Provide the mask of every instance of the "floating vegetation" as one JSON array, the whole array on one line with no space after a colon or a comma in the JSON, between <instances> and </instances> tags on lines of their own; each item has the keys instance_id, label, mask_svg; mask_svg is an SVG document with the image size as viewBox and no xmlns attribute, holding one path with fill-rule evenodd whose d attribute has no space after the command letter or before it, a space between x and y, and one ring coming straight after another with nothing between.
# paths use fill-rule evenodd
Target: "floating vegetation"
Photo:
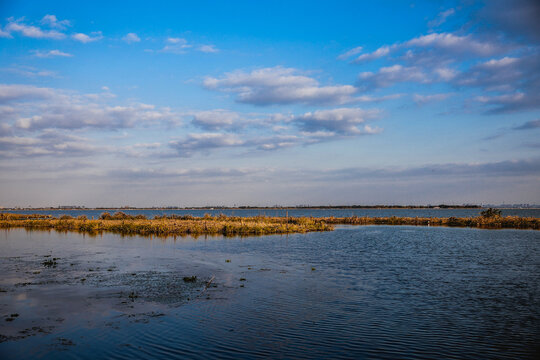
<instances>
[{"instance_id":1,"label":"floating vegetation","mask_svg":"<svg viewBox=\"0 0 540 360\"><path fill-rule=\"evenodd\" d=\"M274 217L262 216L246 217L218 215L212 216L207 214L202 217L196 217L189 215L168 215L156 216L152 219L148 219L143 215L128 215L121 212L113 214L103 213L99 219L90 220L85 217L74 218L67 215L57 218L47 215L0 213L0 228L25 228L31 230L39 230L74 231L91 234L98 234L102 232L111 232L126 235L161 236L189 236L209 235L242 236L301 233L317 231L329 231L334 229L334 225L342 224L351 225L400 225L467 227L491 229L507 228L540 230L540 218L511 216L501 216L498 211L493 210L476 217L450 217L446 218L430 217L359 217L355 216L347 217ZM230 263L230 258L225 261Z\"/></svg>"},{"instance_id":2,"label":"floating vegetation","mask_svg":"<svg viewBox=\"0 0 540 360\"><path fill-rule=\"evenodd\" d=\"M57 266L57 264L58 264L56 260L59 260L56 258L52 258L54 259L49 259L42 262L42 266L43 265L47 267L53 267L53 268Z\"/></svg>"}]
</instances>

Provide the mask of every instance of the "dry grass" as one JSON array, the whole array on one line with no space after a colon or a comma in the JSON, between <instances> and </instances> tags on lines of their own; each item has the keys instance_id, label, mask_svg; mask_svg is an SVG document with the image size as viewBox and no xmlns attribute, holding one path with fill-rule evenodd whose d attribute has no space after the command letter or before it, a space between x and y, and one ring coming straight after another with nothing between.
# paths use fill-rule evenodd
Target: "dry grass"
<instances>
[{"instance_id":1,"label":"dry grass","mask_svg":"<svg viewBox=\"0 0 540 360\"><path fill-rule=\"evenodd\" d=\"M404 225L427 226L467 227L490 229L500 229L504 228L523 229L529 229L540 230L540 218L511 216L496 216L488 217L480 216L476 217L458 218L454 217L444 218L428 217L430 218L408 217L353 217L339 218L331 217L319 218L326 223L331 224L366 225Z\"/></svg>"},{"instance_id":2,"label":"dry grass","mask_svg":"<svg viewBox=\"0 0 540 360\"><path fill-rule=\"evenodd\" d=\"M183 215L157 216L153 219L148 219L142 215L133 216L122 213L111 214L105 213L98 220L90 220L83 216L75 218L65 215L59 218L55 218L50 215L29 215L0 213L0 228L21 228L41 230L73 231L91 234L109 232L130 235L181 236L190 235L194 236L203 235L243 236L258 235L301 233L316 231L328 231L333 230L333 225L339 224L356 225L399 225L466 227L490 229L512 228L517 229L531 229L540 230L540 218L530 218L511 216L504 216L457 218L379 217L326 217L322 218L304 217L276 217L258 216L254 217L214 216L194 217L190 215Z\"/></svg>"},{"instance_id":3,"label":"dry grass","mask_svg":"<svg viewBox=\"0 0 540 360\"><path fill-rule=\"evenodd\" d=\"M119 215L102 215L100 219L94 220L89 220L85 217L74 218L67 216L57 218L47 217L35 218L31 215L0 214L0 228L19 228L48 230L53 229L59 231L74 231L88 233L110 232L131 235L179 236L186 235L214 235L237 236L300 233L315 231L326 231L333 230L333 226L328 224L321 220L313 218L307 218L289 219L289 223L285 218L275 217L244 217L210 216L201 217L183 216L157 217L153 219L148 219L139 216Z\"/></svg>"}]
</instances>

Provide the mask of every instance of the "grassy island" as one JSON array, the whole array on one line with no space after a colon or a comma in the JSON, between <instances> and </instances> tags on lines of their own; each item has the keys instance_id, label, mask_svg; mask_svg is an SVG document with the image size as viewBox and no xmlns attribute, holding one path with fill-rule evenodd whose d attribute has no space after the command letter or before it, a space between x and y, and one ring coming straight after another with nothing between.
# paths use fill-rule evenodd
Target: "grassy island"
<instances>
[{"instance_id":1,"label":"grassy island","mask_svg":"<svg viewBox=\"0 0 540 360\"><path fill-rule=\"evenodd\" d=\"M110 232L128 235L154 235L158 236L209 235L241 236L298 233L333 230L333 226L318 218L292 218L257 216L253 217L210 216L196 217L189 215L182 215L156 216L152 219L148 219L143 215L128 215L120 212L113 215L104 212L99 219L89 219L85 216L73 217L65 215L58 218L47 215L0 214L0 228L22 228L40 230L53 229L59 231L74 231L88 233Z\"/></svg>"},{"instance_id":2,"label":"grassy island","mask_svg":"<svg viewBox=\"0 0 540 360\"><path fill-rule=\"evenodd\" d=\"M119 212L112 215L108 213L102 213L99 219L89 219L85 216L80 216L76 218L66 215L57 218L50 215L0 213L0 228L21 228L41 230L73 231L92 234L103 232L110 232L128 235L153 235L157 236L212 235L239 236L299 233L318 231L329 231L334 229L334 225L402 225L425 226L469 227L489 229L498 229L507 228L540 230L540 218L531 218L511 216L483 216L463 218L450 217L446 218L392 217L272 217L265 216L245 217L218 215L214 216L195 217L190 215L170 215L156 216L152 219L148 219L143 215L130 215Z\"/></svg>"},{"instance_id":3,"label":"grassy island","mask_svg":"<svg viewBox=\"0 0 540 360\"><path fill-rule=\"evenodd\" d=\"M401 225L424 226L464 227L470 227L488 229L527 229L540 230L540 218L511 216L497 216L487 217L483 216L471 217L440 217L379 217L359 217L354 216L350 217L332 217L318 218L328 224L363 225Z\"/></svg>"}]
</instances>

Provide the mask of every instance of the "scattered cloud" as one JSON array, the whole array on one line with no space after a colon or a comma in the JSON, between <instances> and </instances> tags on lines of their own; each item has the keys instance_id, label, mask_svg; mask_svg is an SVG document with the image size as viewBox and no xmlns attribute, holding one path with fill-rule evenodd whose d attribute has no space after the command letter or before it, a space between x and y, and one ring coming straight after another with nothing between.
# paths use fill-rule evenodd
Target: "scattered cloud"
<instances>
[{"instance_id":1,"label":"scattered cloud","mask_svg":"<svg viewBox=\"0 0 540 360\"><path fill-rule=\"evenodd\" d=\"M220 109L215 110L197 112L193 117L192 124L200 128L211 131L227 129L238 127L241 120L240 115L236 112Z\"/></svg>"},{"instance_id":2,"label":"scattered cloud","mask_svg":"<svg viewBox=\"0 0 540 360\"><path fill-rule=\"evenodd\" d=\"M168 37L170 38L167 38L166 42L171 44L186 43L187 43L186 39L182 38Z\"/></svg>"},{"instance_id":3,"label":"scattered cloud","mask_svg":"<svg viewBox=\"0 0 540 360\"><path fill-rule=\"evenodd\" d=\"M187 49L191 48L192 46L190 43L189 45L187 39L181 38L170 37L166 39L166 44L161 50L161 52L164 52L178 54L182 54L186 53Z\"/></svg>"},{"instance_id":4,"label":"scattered cloud","mask_svg":"<svg viewBox=\"0 0 540 360\"><path fill-rule=\"evenodd\" d=\"M355 101L353 95L357 91L354 86L348 85L320 86L317 80L302 74L296 69L292 68L274 67L254 70L250 72L238 71L227 73L222 78L206 77L203 84L207 89L236 94L238 102L256 105L287 104L297 103L304 104L343 104Z\"/></svg>"},{"instance_id":5,"label":"scattered cloud","mask_svg":"<svg viewBox=\"0 0 540 360\"><path fill-rule=\"evenodd\" d=\"M454 85L458 87L472 87L481 89L484 94L477 96L476 100L488 106L490 113L501 113L528 110L540 108L540 52L534 52L531 54L526 54L519 57L505 57L498 59L493 59L473 66L455 79Z\"/></svg>"},{"instance_id":6,"label":"scattered cloud","mask_svg":"<svg viewBox=\"0 0 540 360\"><path fill-rule=\"evenodd\" d=\"M65 34L57 30L52 29L50 30L44 30L38 26L30 25L24 23L24 18L17 19L9 18L8 23L4 28L4 32L8 34L14 33L18 33L23 36L32 38L41 39L62 39L66 37Z\"/></svg>"},{"instance_id":7,"label":"scattered cloud","mask_svg":"<svg viewBox=\"0 0 540 360\"><path fill-rule=\"evenodd\" d=\"M216 48L215 45L214 45L208 44L210 45L203 45L199 46L198 50L201 52L208 53L215 53L219 52L219 49Z\"/></svg>"},{"instance_id":8,"label":"scattered cloud","mask_svg":"<svg viewBox=\"0 0 540 360\"><path fill-rule=\"evenodd\" d=\"M0 38L12 38L12 36L9 32L4 30L1 27L0 30Z\"/></svg>"},{"instance_id":9,"label":"scattered cloud","mask_svg":"<svg viewBox=\"0 0 540 360\"><path fill-rule=\"evenodd\" d=\"M455 9L451 8L446 10L439 13L436 18L428 22L428 27L431 28L437 27L445 23L448 17L455 14Z\"/></svg>"},{"instance_id":10,"label":"scattered cloud","mask_svg":"<svg viewBox=\"0 0 540 360\"><path fill-rule=\"evenodd\" d=\"M139 37L136 33L128 33L121 39L124 41L129 44L137 42L140 42L141 39Z\"/></svg>"},{"instance_id":11,"label":"scattered cloud","mask_svg":"<svg viewBox=\"0 0 540 360\"><path fill-rule=\"evenodd\" d=\"M241 140L236 134L216 133L198 133L196 134L190 134L183 139L173 140L169 143L170 146L178 151L179 156L184 157L192 156L194 152L208 152L208 150L220 148L235 147L244 145L245 141Z\"/></svg>"},{"instance_id":12,"label":"scattered cloud","mask_svg":"<svg viewBox=\"0 0 540 360\"><path fill-rule=\"evenodd\" d=\"M374 89L375 88L388 87L396 83L406 82L429 83L433 81L432 77L419 67L405 67L401 65L394 65L392 66L380 68L377 73L368 72L364 72L359 75L358 84L359 88L366 90Z\"/></svg>"},{"instance_id":13,"label":"scattered cloud","mask_svg":"<svg viewBox=\"0 0 540 360\"><path fill-rule=\"evenodd\" d=\"M358 108L339 108L328 110L319 110L298 115L277 114L244 114L220 109L196 112L193 116L192 125L208 132L198 133L192 133L185 137L171 141L169 145L178 152L180 157L189 157L197 153L209 154L213 149L237 148L243 151L270 151L289 147L310 145L350 137L380 133L382 129L370 126L365 122L381 117L381 111L377 109L366 110Z\"/></svg>"},{"instance_id":14,"label":"scattered cloud","mask_svg":"<svg viewBox=\"0 0 540 360\"><path fill-rule=\"evenodd\" d=\"M353 62L356 63L361 63L386 57L392 54L399 55L403 61L416 65L429 63L439 65L462 58L481 57L487 57L502 53L509 48L497 41L482 40L475 39L472 35L459 35L452 33L442 32L444 33L432 33L414 38L402 43L397 43L390 45L385 45L370 53L365 53L358 56Z\"/></svg>"},{"instance_id":15,"label":"scattered cloud","mask_svg":"<svg viewBox=\"0 0 540 360\"><path fill-rule=\"evenodd\" d=\"M43 70L28 66L14 66L12 67L4 68L0 69L0 71L7 72L29 78L48 77L54 77L57 75L55 72L47 70Z\"/></svg>"},{"instance_id":16,"label":"scattered cloud","mask_svg":"<svg viewBox=\"0 0 540 360\"><path fill-rule=\"evenodd\" d=\"M374 60L388 55L394 46L393 47L389 46L383 46L370 53L363 54L357 57L353 62L358 63L366 61Z\"/></svg>"},{"instance_id":17,"label":"scattered cloud","mask_svg":"<svg viewBox=\"0 0 540 360\"><path fill-rule=\"evenodd\" d=\"M82 33L77 33L72 35L73 39L82 43L88 43L98 41L104 38L101 31L96 31L98 32L93 32L89 35Z\"/></svg>"},{"instance_id":18,"label":"scattered cloud","mask_svg":"<svg viewBox=\"0 0 540 360\"><path fill-rule=\"evenodd\" d=\"M413 97L414 102L418 105L424 105L430 103L441 101L446 99L453 95L454 94L448 93L442 93L438 94L427 94L429 95L414 94Z\"/></svg>"},{"instance_id":19,"label":"scattered cloud","mask_svg":"<svg viewBox=\"0 0 540 360\"><path fill-rule=\"evenodd\" d=\"M69 53L63 52L59 50L55 50L45 51L35 50L34 53L35 56L41 58L63 57L72 57L73 55Z\"/></svg>"},{"instance_id":20,"label":"scattered cloud","mask_svg":"<svg viewBox=\"0 0 540 360\"><path fill-rule=\"evenodd\" d=\"M466 35L462 36L450 33L431 33L433 34L424 35L407 41L403 46L406 47L414 47L434 49L438 51L442 51L455 56L458 55L464 55L469 56L474 55L488 57L504 51L505 47L498 43L489 41L481 41L476 39L471 35Z\"/></svg>"},{"instance_id":21,"label":"scattered cloud","mask_svg":"<svg viewBox=\"0 0 540 360\"><path fill-rule=\"evenodd\" d=\"M512 128L515 130L527 130L540 129L540 119L536 120L529 121L519 126Z\"/></svg>"},{"instance_id":22,"label":"scattered cloud","mask_svg":"<svg viewBox=\"0 0 540 360\"><path fill-rule=\"evenodd\" d=\"M58 20L56 16L54 15L47 14L42 18L41 23L42 24L48 26L52 28L56 28L61 30L65 30L67 27L71 26L71 24L69 20Z\"/></svg>"},{"instance_id":23,"label":"scattered cloud","mask_svg":"<svg viewBox=\"0 0 540 360\"><path fill-rule=\"evenodd\" d=\"M329 110L318 110L313 112L309 112L294 118L293 122L297 124L303 130L309 133L316 133L321 131L328 132L332 136L336 134L346 136L350 136L364 134L373 134L382 131L378 128L373 128L368 125L361 126L369 119L373 119L380 116L380 110L366 110L358 108L338 108Z\"/></svg>"},{"instance_id":24,"label":"scattered cloud","mask_svg":"<svg viewBox=\"0 0 540 360\"><path fill-rule=\"evenodd\" d=\"M345 60L351 57L352 56L357 54L361 52L363 48L361 47L363 46L359 46L345 52L345 53L340 54L337 58L340 60Z\"/></svg>"},{"instance_id":25,"label":"scattered cloud","mask_svg":"<svg viewBox=\"0 0 540 360\"><path fill-rule=\"evenodd\" d=\"M38 100L51 98L55 94L54 90L48 88L38 87L30 85L14 84L0 84L0 104L15 101L25 101L31 99L38 99Z\"/></svg>"},{"instance_id":26,"label":"scattered cloud","mask_svg":"<svg viewBox=\"0 0 540 360\"><path fill-rule=\"evenodd\" d=\"M70 156L86 156L90 153L95 154L104 151L107 147L92 145L88 139L79 136L69 135L53 131L46 131L36 137L20 136L0 137L0 158L13 158L22 157L26 158L40 156Z\"/></svg>"},{"instance_id":27,"label":"scattered cloud","mask_svg":"<svg viewBox=\"0 0 540 360\"><path fill-rule=\"evenodd\" d=\"M152 105L137 103L125 106L108 104L107 101L115 96L107 92L100 94L90 94L82 95L70 92L27 85L16 85L0 85L0 104L8 104L14 110L10 116L13 121L13 126L22 131L36 131L46 129L63 129L70 130L86 128L96 128L112 130L152 124L158 122L174 122L178 116L168 108L156 108Z\"/></svg>"}]
</instances>

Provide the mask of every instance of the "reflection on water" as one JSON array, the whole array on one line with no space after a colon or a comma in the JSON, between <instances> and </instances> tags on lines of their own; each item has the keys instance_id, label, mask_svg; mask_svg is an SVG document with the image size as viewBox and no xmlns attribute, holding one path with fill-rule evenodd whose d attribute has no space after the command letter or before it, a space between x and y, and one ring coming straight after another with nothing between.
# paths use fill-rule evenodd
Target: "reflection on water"
<instances>
[{"instance_id":1,"label":"reflection on water","mask_svg":"<svg viewBox=\"0 0 540 360\"><path fill-rule=\"evenodd\" d=\"M366 226L362 227L340 227L334 232L246 238L153 239L106 234L92 238L75 233L29 232L19 229L0 233L0 317L0 354L2 358L163 358L245 358L266 357L305 358L536 358L540 334L540 239L538 231L457 229L446 228ZM195 283L184 283L183 276L198 276ZM43 265L44 259L55 259L56 267Z\"/></svg>"}]
</instances>

